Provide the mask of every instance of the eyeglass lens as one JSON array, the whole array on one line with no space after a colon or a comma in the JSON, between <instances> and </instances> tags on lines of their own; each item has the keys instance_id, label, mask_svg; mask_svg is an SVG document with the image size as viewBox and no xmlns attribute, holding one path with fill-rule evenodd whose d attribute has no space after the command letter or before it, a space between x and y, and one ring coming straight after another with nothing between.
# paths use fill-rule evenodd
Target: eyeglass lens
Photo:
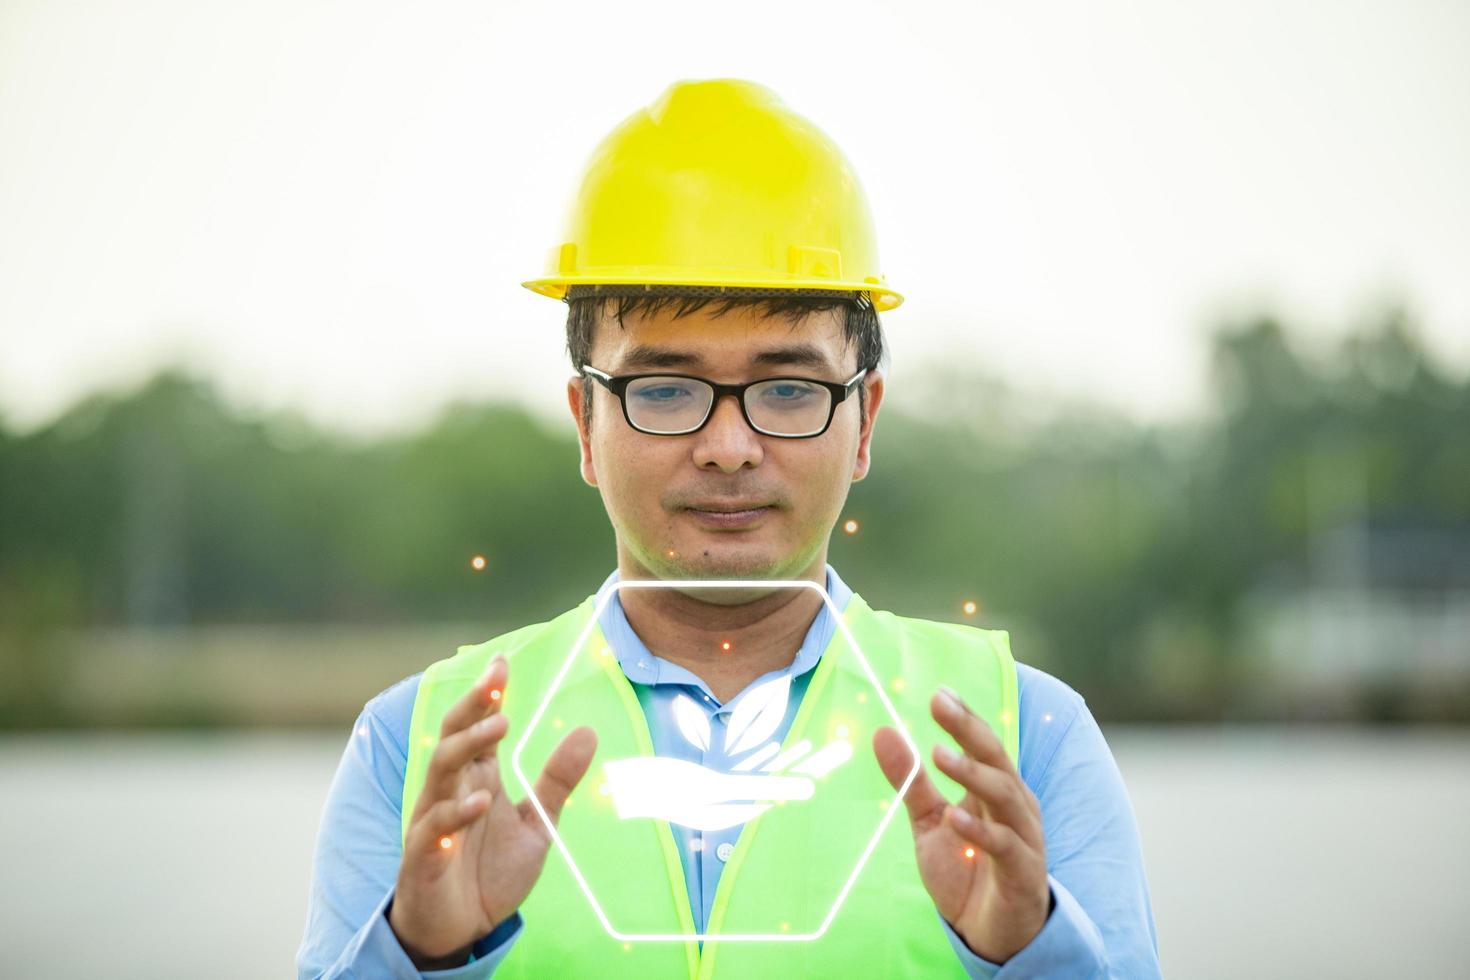
<instances>
[{"instance_id":1,"label":"eyeglass lens","mask_svg":"<svg viewBox=\"0 0 1470 980\"><path fill-rule=\"evenodd\" d=\"M629 418L635 427L658 434L675 434L692 430L700 425L710 408L714 392L708 384L687 378L654 376L638 379L628 385L625 398ZM745 391L746 412L755 427L769 433L781 435L807 435L822 429L828 418L832 393L827 388L797 379L765 379Z\"/></svg>"}]
</instances>

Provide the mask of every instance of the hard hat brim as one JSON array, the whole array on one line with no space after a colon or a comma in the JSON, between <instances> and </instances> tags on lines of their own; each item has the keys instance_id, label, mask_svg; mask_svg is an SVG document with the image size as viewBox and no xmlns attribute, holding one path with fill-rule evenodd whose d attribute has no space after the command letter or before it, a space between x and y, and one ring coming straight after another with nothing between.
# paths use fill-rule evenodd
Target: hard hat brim
<instances>
[{"instance_id":1,"label":"hard hat brim","mask_svg":"<svg viewBox=\"0 0 1470 980\"><path fill-rule=\"evenodd\" d=\"M592 277L551 277L528 280L521 283L526 289L556 299L565 299L569 287L576 285L594 286L603 285L627 286L632 285L649 287L690 286L713 288L782 290L855 291L868 293L876 310L882 312L897 308L905 300L901 294L883 285L870 282L835 281L830 279L793 279L776 282L756 279L673 278L596 276Z\"/></svg>"}]
</instances>

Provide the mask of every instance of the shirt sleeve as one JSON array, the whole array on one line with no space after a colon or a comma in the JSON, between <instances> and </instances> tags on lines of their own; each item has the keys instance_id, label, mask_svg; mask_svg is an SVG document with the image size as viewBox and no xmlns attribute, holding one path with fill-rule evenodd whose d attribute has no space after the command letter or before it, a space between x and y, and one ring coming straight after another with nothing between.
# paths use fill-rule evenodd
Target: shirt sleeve
<instances>
[{"instance_id":1,"label":"shirt sleeve","mask_svg":"<svg viewBox=\"0 0 1470 980\"><path fill-rule=\"evenodd\" d=\"M1001 965L975 954L943 918L946 934L968 976L977 980L1112 978L1160 978L1156 936L1136 821L1119 769L1101 732L1081 696L1050 679L1070 695L1072 707L1050 704L1031 708L1043 725L1065 724L1052 752L1044 751L1034 774L1023 771L1023 777L1040 801L1046 845L1051 905L1045 924L1032 941Z\"/></svg>"},{"instance_id":2,"label":"shirt sleeve","mask_svg":"<svg viewBox=\"0 0 1470 980\"><path fill-rule=\"evenodd\" d=\"M995 964L973 952L948 922L939 916L946 935L968 977L972 980L991 980L1001 968L1001 964Z\"/></svg>"},{"instance_id":3,"label":"shirt sleeve","mask_svg":"<svg viewBox=\"0 0 1470 980\"><path fill-rule=\"evenodd\" d=\"M483 980L491 975L521 933L522 920L519 912L474 944L468 964L448 970L419 971L404 951L388 921L401 855L401 798L406 761L407 723L417 685L404 681L368 703L355 724L331 784L317 834L305 934L296 959L298 980L346 980L365 976L393 980Z\"/></svg>"}]
</instances>

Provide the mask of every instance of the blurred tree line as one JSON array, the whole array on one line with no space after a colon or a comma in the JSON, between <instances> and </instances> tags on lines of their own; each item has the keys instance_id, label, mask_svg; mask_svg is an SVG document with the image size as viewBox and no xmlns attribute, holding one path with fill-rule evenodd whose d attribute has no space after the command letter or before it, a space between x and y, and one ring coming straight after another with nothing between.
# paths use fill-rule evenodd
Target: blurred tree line
<instances>
[{"instance_id":1,"label":"blurred tree line","mask_svg":"<svg viewBox=\"0 0 1470 980\"><path fill-rule=\"evenodd\" d=\"M1281 324L1268 317L1222 327L1212 341L1214 408L1203 422L1167 428L1140 428L1094 408L1038 412L1033 399L990 378L927 368L931 401L890 399L879 421L870 477L854 485L844 515L860 521L858 534L835 530L829 559L871 604L905 614L1010 629L1016 658L1052 672L1083 693L1098 716L1138 720L1247 718L1266 678L1253 668L1241 601L1276 569L1308 567L1312 536L1348 520L1404 518L1451 530L1470 528L1470 383L1433 364L1406 315L1398 310L1317 360L1295 350ZM168 369L131 394L94 394L37 432L19 434L0 428L0 725L65 723L47 638L115 627L175 630L221 623L483 623L482 637L552 616L586 597L614 565L613 536L597 492L580 481L571 419L548 423L507 404L454 404L426 432L363 442L316 429L294 414L246 415L224 404L206 380ZM1460 721L1470 718L1470 672L1437 702L1406 713ZM475 553L489 559L483 573L469 567ZM420 668L447 651L424 651Z\"/></svg>"}]
</instances>

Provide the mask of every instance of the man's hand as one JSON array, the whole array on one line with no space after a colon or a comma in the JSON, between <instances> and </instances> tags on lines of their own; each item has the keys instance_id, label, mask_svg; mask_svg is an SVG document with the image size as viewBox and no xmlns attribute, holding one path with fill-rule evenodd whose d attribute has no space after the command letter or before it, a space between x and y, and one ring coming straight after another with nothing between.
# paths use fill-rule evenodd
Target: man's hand
<instances>
[{"instance_id":1,"label":"man's hand","mask_svg":"<svg viewBox=\"0 0 1470 980\"><path fill-rule=\"evenodd\" d=\"M470 691L447 712L408 828L389 922L401 945L419 968L440 968L465 962L469 947L514 913L540 876L551 837L529 798L515 805L506 797L496 750L509 725L500 708L509 672L505 659L497 655ZM569 733L550 755L535 785L535 794L555 823L569 794L586 773L596 748L596 734L585 725Z\"/></svg>"},{"instance_id":2,"label":"man's hand","mask_svg":"<svg viewBox=\"0 0 1470 980\"><path fill-rule=\"evenodd\" d=\"M922 766L905 796L922 880L943 917L975 953L992 962L1003 963L1027 945L1040 931L1050 912L1050 895L1039 801L1022 780L993 730L950 692L942 688L931 700L931 714L961 747L962 754L940 745L934 748L935 766L967 790L958 805L949 803ZM880 766L895 790L901 786L915 760L896 730L885 726L876 732L872 744Z\"/></svg>"}]
</instances>

